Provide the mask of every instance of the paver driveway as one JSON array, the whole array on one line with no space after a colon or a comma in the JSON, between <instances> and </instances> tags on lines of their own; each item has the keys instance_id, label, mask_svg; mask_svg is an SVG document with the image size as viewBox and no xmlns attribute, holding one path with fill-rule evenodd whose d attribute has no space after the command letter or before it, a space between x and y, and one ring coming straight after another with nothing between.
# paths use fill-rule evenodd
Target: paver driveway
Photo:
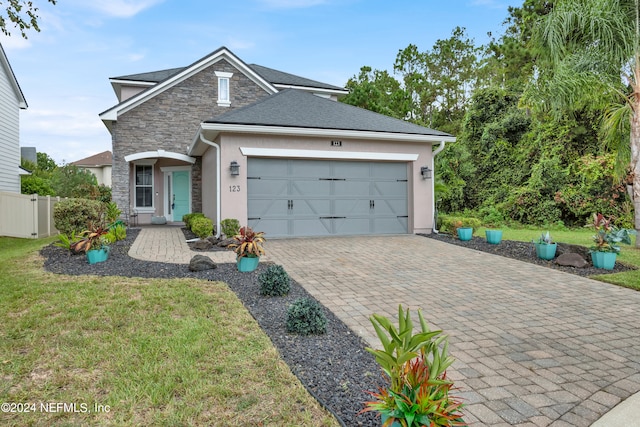
<instances>
[{"instance_id":1,"label":"paver driveway","mask_svg":"<svg viewBox=\"0 0 640 427\"><path fill-rule=\"evenodd\" d=\"M399 236L271 240L267 242L268 259L284 266L294 279L374 346L378 344L368 318L373 313L396 317L398 303L413 309L421 308L431 326L442 329L449 335L450 353L457 359L449 374L464 391L459 395L465 397L467 420L483 425L562 426L588 426L621 401L640 390L640 293L538 266L467 249L419 236L403 235Z\"/></svg>"}]
</instances>

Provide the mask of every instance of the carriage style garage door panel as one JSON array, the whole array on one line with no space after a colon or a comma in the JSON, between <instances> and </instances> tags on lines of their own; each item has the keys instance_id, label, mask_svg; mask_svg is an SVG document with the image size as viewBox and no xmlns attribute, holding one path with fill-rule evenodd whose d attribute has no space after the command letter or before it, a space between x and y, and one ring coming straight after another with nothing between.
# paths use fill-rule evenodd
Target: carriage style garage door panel
<instances>
[{"instance_id":1,"label":"carriage style garage door panel","mask_svg":"<svg viewBox=\"0 0 640 427\"><path fill-rule=\"evenodd\" d=\"M372 234L395 234L408 233L407 179L407 163L340 161L248 158L248 225L273 237Z\"/></svg>"}]
</instances>

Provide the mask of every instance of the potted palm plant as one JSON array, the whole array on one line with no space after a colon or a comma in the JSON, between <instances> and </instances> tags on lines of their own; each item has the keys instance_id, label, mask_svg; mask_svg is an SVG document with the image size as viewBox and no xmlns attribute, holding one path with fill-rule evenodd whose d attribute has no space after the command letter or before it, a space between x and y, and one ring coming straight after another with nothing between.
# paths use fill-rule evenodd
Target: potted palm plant
<instances>
[{"instance_id":1,"label":"potted palm plant","mask_svg":"<svg viewBox=\"0 0 640 427\"><path fill-rule=\"evenodd\" d=\"M538 258L545 260L550 260L554 259L556 253L557 247L557 243L553 242L549 232L547 231L546 233L542 233L540 237L537 242L534 242L535 247Z\"/></svg>"},{"instance_id":2,"label":"potted palm plant","mask_svg":"<svg viewBox=\"0 0 640 427\"><path fill-rule=\"evenodd\" d=\"M376 392L369 393L375 399L365 403L366 407L361 412L374 411L380 413L384 427L407 426L466 426L460 411L462 403L450 394L453 384L446 376L446 370L454 361L448 354L447 336L439 336L442 331L431 331L419 310L420 331L414 334L409 309L405 312L400 304L398 311L399 328L395 327L386 317L374 314L370 319L381 342L383 348L378 350L367 348L376 358L389 382L388 387L382 387Z\"/></svg>"},{"instance_id":3,"label":"potted palm plant","mask_svg":"<svg viewBox=\"0 0 640 427\"><path fill-rule=\"evenodd\" d=\"M259 261L259 257L265 253L262 245L265 241L264 232L256 232L247 226L240 229L238 234L233 237L236 243L228 245L233 248L237 255L237 267L239 272L249 272L253 271L257 268Z\"/></svg>"},{"instance_id":4,"label":"potted palm plant","mask_svg":"<svg viewBox=\"0 0 640 427\"><path fill-rule=\"evenodd\" d=\"M587 225L595 228L596 233L593 237L594 244L590 249L591 256L594 267L612 270L615 266L617 255L620 251L620 243L631 244L631 235L636 234L635 230L620 228L616 227L612 222L611 218L606 218L600 213L593 214L593 223Z\"/></svg>"}]
</instances>

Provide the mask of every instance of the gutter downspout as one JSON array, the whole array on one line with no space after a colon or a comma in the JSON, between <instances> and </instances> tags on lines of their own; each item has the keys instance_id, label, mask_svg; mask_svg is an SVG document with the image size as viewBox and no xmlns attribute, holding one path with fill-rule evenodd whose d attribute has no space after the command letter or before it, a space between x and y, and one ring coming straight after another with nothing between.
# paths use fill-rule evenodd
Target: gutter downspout
<instances>
[{"instance_id":1,"label":"gutter downspout","mask_svg":"<svg viewBox=\"0 0 640 427\"><path fill-rule=\"evenodd\" d=\"M199 132L199 137L202 142L211 146L215 147L216 151L216 171L217 169L216 185L216 238L219 238L221 234L221 218L220 220L221 212L221 163L220 146L214 142L206 139L202 134L202 132Z\"/></svg>"},{"instance_id":2,"label":"gutter downspout","mask_svg":"<svg viewBox=\"0 0 640 427\"><path fill-rule=\"evenodd\" d=\"M433 219L433 227L432 229L434 233L438 234L437 225L436 209L435 190L435 169L434 164L435 156L444 150L446 141L441 141L441 142L436 150L432 152L431 167L433 174L433 178L431 183L432 199L432 211L434 216Z\"/></svg>"}]
</instances>

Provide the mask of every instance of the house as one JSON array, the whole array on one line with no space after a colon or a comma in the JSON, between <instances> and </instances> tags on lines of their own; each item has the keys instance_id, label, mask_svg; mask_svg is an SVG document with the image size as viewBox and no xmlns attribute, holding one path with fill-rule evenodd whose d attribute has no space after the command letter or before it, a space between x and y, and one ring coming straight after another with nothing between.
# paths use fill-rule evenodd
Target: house
<instances>
[{"instance_id":1,"label":"house","mask_svg":"<svg viewBox=\"0 0 640 427\"><path fill-rule=\"evenodd\" d=\"M21 189L20 180L20 175L29 173L20 167L21 161L19 134L19 115L20 109L27 109L27 103L1 44L0 45L0 191L20 193Z\"/></svg>"},{"instance_id":2,"label":"house","mask_svg":"<svg viewBox=\"0 0 640 427\"><path fill-rule=\"evenodd\" d=\"M433 158L454 136L337 102L339 98L348 93L345 89L254 64L246 64L227 48L223 47L186 67L110 78L119 103L99 115L111 134L113 149L112 194L120 209L129 214L136 213L140 224L150 224L157 216L169 221L179 221L188 212L202 212L218 225L224 218L234 218L272 237L432 232L434 227Z\"/></svg>"},{"instance_id":3,"label":"house","mask_svg":"<svg viewBox=\"0 0 640 427\"><path fill-rule=\"evenodd\" d=\"M75 161L70 164L89 171L95 175L99 185L103 185L111 187L112 161L112 155L111 151L105 151L85 158Z\"/></svg>"}]
</instances>

